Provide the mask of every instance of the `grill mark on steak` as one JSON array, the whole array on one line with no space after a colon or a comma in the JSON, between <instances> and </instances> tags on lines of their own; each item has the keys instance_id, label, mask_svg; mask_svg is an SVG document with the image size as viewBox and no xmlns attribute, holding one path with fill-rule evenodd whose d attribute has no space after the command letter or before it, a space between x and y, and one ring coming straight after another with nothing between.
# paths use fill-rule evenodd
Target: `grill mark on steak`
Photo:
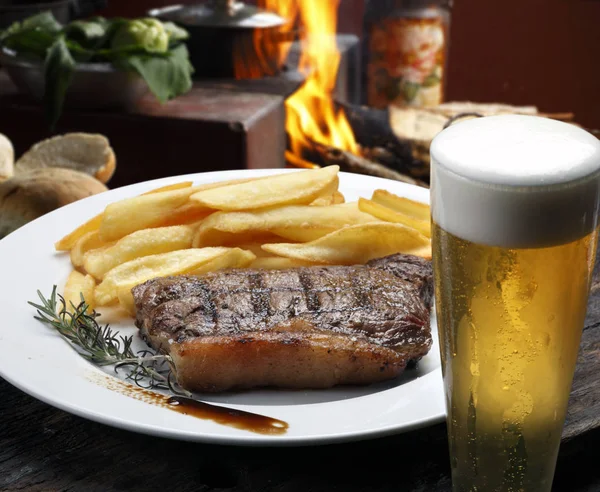
<instances>
[{"instance_id":1,"label":"grill mark on steak","mask_svg":"<svg viewBox=\"0 0 600 492\"><path fill-rule=\"evenodd\" d=\"M254 314L260 317L263 317L273 315L269 311L269 303L268 294L263 284L263 276L258 273L249 274L250 292Z\"/></svg>"},{"instance_id":2,"label":"grill mark on steak","mask_svg":"<svg viewBox=\"0 0 600 492\"><path fill-rule=\"evenodd\" d=\"M320 303L317 295L317 291L313 288L311 278L307 272L303 270L298 271L298 276L302 289L302 294L306 302L307 309L311 311L318 311L320 307Z\"/></svg>"},{"instance_id":3,"label":"grill mark on steak","mask_svg":"<svg viewBox=\"0 0 600 492\"><path fill-rule=\"evenodd\" d=\"M204 302L205 308L212 319L214 325L216 325L218 320L218 312L217 308L213 294L208 286L204 280L200 280L199 285L200 283L202 295L201 297Z\"/></svg>"},{"instance_id":4,"label":"grill mark on steak","mask_svg":"<svg viewBox=\"0 0 600 492\"><path fill-rule=\"evenodd\" d=\"M367 309L372 307L368 293L364 290L362 282L364 280L360 278L360 271L355 271L351 273L350 279L352 287L352 291L357 303L357 309L361 308L367 308ZM340 310L344 308L344 306L340 306Z\"/></svg>"},{"instance_id":5,"label":"grill mark on steak","mask_svg":"<svg viewBox=\"0 0 600 492\"><path fill-rule=\"evenodd\" d=\"M431 263L421 258L404 255L394 255L355 266L324 266L274 270L231 269L198 276L158 277L132 289L137 309L136 324L149 343L156 348L162 346L173 356L180 384L192 390L215 391L252 386L325 387L345 383L365 383L387 379L399 375L409 361L418 360L428 352L432 344L429 319L433 287Z\"/></svg>"}]
</instances>

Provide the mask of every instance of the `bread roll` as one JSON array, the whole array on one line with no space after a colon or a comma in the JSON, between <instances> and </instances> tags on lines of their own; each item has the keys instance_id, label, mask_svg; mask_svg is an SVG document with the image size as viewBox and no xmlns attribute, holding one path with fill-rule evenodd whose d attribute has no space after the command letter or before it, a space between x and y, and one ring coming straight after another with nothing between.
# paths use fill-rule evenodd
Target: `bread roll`
<instances>
[{"instance_id":1,"label":"bread roll","mask_svg":"<svg viewBox=\"0 0 600 492\"><path fill-rule=\"evenodd\" d=\"M94 177L103 183L107 183L114 173L116 166L116 158L107 138L99 134L77 133L69 133L64 135L56 136L42 141L36 144L20 158L16 161L15 173L19 174L33 169L46 168L64 168L71 169L86 173Z\"/></svg>"},{"instance_id":2,"label":"bread roll","mask_svg":"<svg viewBox=\"0 0 600 492\"><path fill-rule=\"evenodd\" d=\"M5 181L0 184L0 239L10 233L29 222L47 213L72 202L107 190L106 186L87 174L77 171L60 168L42 168L24 172Z\"/></svg>"},{"instance_id":3,"label":"bread roll","mask_svg":"<svg viewBox=\"0 0 600 492\"><path fill-rule=\"evenodd\" d=\"M0 133L0 182L12 176L14 171L14 150L11 141L4 135Z\"/></svg>"}]
</instances>

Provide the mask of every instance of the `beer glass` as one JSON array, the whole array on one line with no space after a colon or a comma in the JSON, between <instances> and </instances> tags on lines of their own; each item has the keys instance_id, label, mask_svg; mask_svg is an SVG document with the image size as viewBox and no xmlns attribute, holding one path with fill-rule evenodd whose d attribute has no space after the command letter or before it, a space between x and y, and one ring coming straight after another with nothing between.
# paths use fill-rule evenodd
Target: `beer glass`
<instances>
[{"instance_id":1,"label":"beer glass","mask_svg":"<svg viewBox=\"0 0 600 492\"><path fill-rule=\"evenodd\" d=\"M527 492L550 491L585 315L596 249L600 179L600 140L574 125L535 116L502 115L472 119L453 124L436 136L431 146L431 191L432 237L436 305L445 393L453 488L455 492Z\"/></svg>"}]
</instances>

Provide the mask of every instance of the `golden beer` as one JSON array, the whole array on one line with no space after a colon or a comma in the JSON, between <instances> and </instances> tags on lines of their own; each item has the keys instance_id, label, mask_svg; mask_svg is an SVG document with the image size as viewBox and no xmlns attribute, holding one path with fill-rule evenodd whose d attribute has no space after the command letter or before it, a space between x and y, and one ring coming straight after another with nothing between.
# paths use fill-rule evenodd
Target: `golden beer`
<instances>
[{"instance_id":1,"label":"golden beer","mask_svg":"<svg viewBox=\"0 0 600 492\"><path fill-rule=\"evenodd\" d=\"M453 486L455 492L550 492L585 316L597 242L600 195L600 141L579 127L539 117L510 115L479 118L453 124L434 139L431 148L431 191L432 237L436 308L444 384Z\"/></svg>"},{"instance_id":2,"label":"golden beer","mask_svg":"<svg viewBox=\"0 0 600 492\"><path fill-rule=\"evenodd\" d=\"M432 228L436 276L437 316L440 332L442 367L447 392L448 428L452 459L453 483L456 491L535 491L550 490L586 311L588 290L593 266L597 232L567 244L544 248L512 249L476 244L453 236L434 223Z\"/></svg>"}]
</instances>

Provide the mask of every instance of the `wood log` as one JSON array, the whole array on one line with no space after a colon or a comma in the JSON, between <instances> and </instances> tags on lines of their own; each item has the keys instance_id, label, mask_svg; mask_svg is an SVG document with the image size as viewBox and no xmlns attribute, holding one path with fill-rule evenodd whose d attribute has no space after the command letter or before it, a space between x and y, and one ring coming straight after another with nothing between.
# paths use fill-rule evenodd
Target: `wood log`
<instances>
[{"instance_id":1,"label":"wood log","mask_svg":"<svg viewBox=\"0 0 600 492\"><path fill-rule=\"evenodd\" d=\"M382 164L357 155L353 153L315 142L312 142L313 150L319 155L319 159L322 165L339 165L341 170L347 172L364 174L403 182L424 187L428 187L427 183L401 173Z\"/></svg>"},{"instance_id":2,"label":"wood log","mask_svg":"<svg viewBox=\"0 0 600 492\"><path fill-rule=\"evenodd\" d=\"M369 160L378 162L401 174L406 175L425 182L429 181L429 168L420 157L420 149L416 153L413 143L409 140L397 137L390 123L390 117L389 110L385 110L336 102L336 107L343 110L352 129L356 140L361 147L363 153Z\"/></svg>"}]
</instances>

